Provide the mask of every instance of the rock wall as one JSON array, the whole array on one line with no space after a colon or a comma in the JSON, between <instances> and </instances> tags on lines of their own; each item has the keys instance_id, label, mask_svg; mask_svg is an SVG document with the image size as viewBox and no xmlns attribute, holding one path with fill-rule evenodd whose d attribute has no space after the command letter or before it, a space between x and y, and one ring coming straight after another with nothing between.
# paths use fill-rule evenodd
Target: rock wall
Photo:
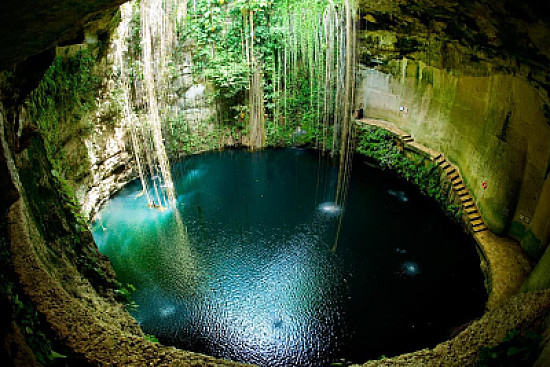
<instances>
[{"instance_id":1,"label":"rock wall","mask_svg":"<svg viewBox=\"0 0 550 367\"><path fill-rule=\"evenodd\" d=\"M357 104L363 108L367 117L387 120L413 135L414 140L442 152L461 169L466 184L473 195L486 223L494 232L516 239L537 265L524 286L525 291L550 288L550 200L549 196L550 152L550 38L550 3L527 0L520 3L509 0L455 1L431 0L359 1L360 13L357 38L360 69L357 79Z\"/></svg>"},{"instance_id":2,"label":"rock wall","mask_svg":"<svg viewBox=\"0 0 550 367\"><path fill-rule=\"evenodd\" d=\"M506 0L497 2L492 0L465 2L432 0L360 1L361 17L358 36L360 70L357 80L357 103L364 108L366 116L390 121L411 134L419 142L442 152L461 168L467 185L473 194L487 224L495 233L511 236L520 241L526 252L535 260L540 258L548 245L550 233L547 186L550 164L550 73L547 66L550 59L550 46L547 41L550 31L548 20L548 5L527 1L520 4Z\"/></svg>"},{"instance_id":3,"label":"rock wall","mask_svg":"<svg viewBox=\"0 0 550 367\"><path fill-rule=\"evenodd\" d=\"M105 202L131 180L137 177L132 149L131 137L122 115L123 103L120 99L121 93L117 80L116 49L116 22L103 22L101 30L95 27L87 32L84 43L56 48L56 56L69 60L82 50L90 50L97 60L92 73L103 80L92 108L76 115L62 127L63 159L62 165L66 168L65 174L72 186L81 205L82 212L86 219L92 219ZM172 157L179 157L189 154L218 147L219 143L214 137L215 126L214 121L216 109L208 100L208 87L193 75L192 49L190 45L181 55L168 85L169 109L163 116L163 133L168 154ZM106 44L98 45L98 34L114 35L105 38ZM100 53L99 47L106 48Z\"/></svg>"},{"instance_id":4,"label":"rock wall","mask_svg":"<svg viewBox=\"0 0 550 367\"><path fill-rule=\"evenodd\" d=\"M391 62L395 74L385 73L375 69L363 68L359 77L357 102L364 107L366 116L390 121L413 135L417 141L442 152L452 161L460 166L468 187L473 194L486 222L490 229L499 234L509 234L521 240L526 251L534 258L540 257L548 242L549 229L544 222L548 220L543 192L550 162L550 126L543 112L544 100L539 91L522 78L506 74L497 74L483 77L458 75L405 59Z\"/></svg>"},{"instance_id":5,"label":"rock wall","mask_svg":"<svg viewBox=\"0 0 550 367\"><path fill-rule=\"evenodd\" d=\"M56 56L69 64L83 52L90 55L94 60L90 76L99 80L99 89L93 92L93 102L81 111L73 111L66 119L59 121L61 133L59 137L62 151L59 155L64 176L72 187L86 219L91 219L103 203L135 176L133 168L134 162L130 151L126 128L122 125L120 117L121 109L114 97L116 93L113 83L110 79L112 72L112 60L108 57L110 36L117 23L112 14L108 14L92 27L87 27L82 43L56 48Z\"/></svg>"},{"instance_id":6,"label":"rock wall","mask_svg":"<svg viewBox=\"0 0 550 367\"><path fill-rule=\"evenodd\" d=\"M95 125L93 132L89 135L84 137L84 143L87 150L89 161L89 166L85 167L87 174L75 184L77 197L82 207L83 214L88 218L93 218L103 203L119 190L135 176L134 168L134 161L131 154L126 148L127 136L124 127L116 126ZM72 153L68 148L68 156Z\"/></svg>"}]
</instances>

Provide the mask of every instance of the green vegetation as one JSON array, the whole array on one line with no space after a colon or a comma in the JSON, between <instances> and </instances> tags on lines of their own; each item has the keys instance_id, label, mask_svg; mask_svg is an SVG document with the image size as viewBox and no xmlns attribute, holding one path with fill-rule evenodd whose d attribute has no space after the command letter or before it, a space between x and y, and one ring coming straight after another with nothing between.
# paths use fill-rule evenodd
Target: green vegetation
<instances>
[{"instance_id":1,"label":"green vegetation","mask_svg":"<svg viewBox=\"0 0 550 367\"><path fill-rule=\"evenodd\" d=\"M232 1L227 2L215 0L199 0L188 12L186 22L182 22L180 32L181 36L180 44L192 43L194 47L193 72L198 80L207 80L211 83L213 88L211 96L218 108L218 122L230 124L244 118L240 114L245 106L245 94L249 87L249 76L250 68L244 55L242 34L245 30L244 19L245 13L249 10L256 12L255 19L261 26L257 29L256 36L263 40L270 35L265 29L267 8L264 13L267 1L262 2Z\"/></svg>"},{"instance_id":2,"label":"green vegetation","mask_svg":"<svg viewBox=\"0 0 550 367\"><path fill-rule=\"evenodd\" d=\"M330 367L347 367L352 365L353 363L350 361L345 360L347 359L342 358L337 361L330 364Z\"/></svg>"},{"instance_id":3,"label":"green vegetation","mask_svg":"<svg viewBox=\"0 0 550 367\"><path fill-rule=\"evenodd\" d=\"M537 359L540 351L540 344L542 340L542 336L538 333L530 332L523 333L517 330L511 330L499 344L493 347L482 347L479 354L477 367L499 367L532 366Z\"/></svg>"},{"instance_id":4,"label":"green vegetation","mask_svg":"<svg viewBox=\"0 0 550 367\"><path fill-rule=\"evenodd\" d=\"M109 293L117 284L106 274L98 253L92 250L95 246L84 219L80 214L78 205L70 187L66 184L62 187L59 177L54 177L55 172L52 168L40 138L34 137L27 149L28 153L19 170L19 174L27 204L29 207L32 219L43 238L51 256L63 256L74 261L80 271L100 293Z\"/></svg>"},{"instance_id":5,"label":"green vegetation","mask_svg":"<svg viewBox=\"0 0 550 367\"><path fill-rule=\"evenodd\" d=\"M263 135L261 146L270 145L308 144L327 149L333 149L333 139L340 136L333 134L333 125L339 123L344 115L340 105L344 98L339 68L341 63L343 35L336 32L335 24L344 25L344 1L312 0L305 1L289 0L198 0L185 8L183 20L178 21L178 38L172 61L173 78L177 78L178 66L184 64L183 59L188 52L193 55L193 82L207 85L210 101L215 106L216 114L210 121L186 121L188 117L168 116L164 123L166 133L169 129L167 141L168 151L174 154L178 151L189 152L215 148L227 142L230 137L239 142L246 136L253 140L254 133ZM134 29L131 43L133 51L139 48L139 33L134 30L139 24L139 15L134 15L131 25ZM132 75L136 74L135 68L131 68Z\"/></svg>"},{"instance_id":6,"label":"green vegetation","mask_svg":"<svg viewBox=\"0 0 550 367\"><path fill-rule=\"evenodd\" d=\"M14 289L13 283L6 283L2 282L2 292L6 292L7 296L10 298L14 305L13 318L19 326L28 344L33 351L38 362L43 365L49 365L59 358L65 358L65 356L53 351L51 342L44 332L44 328L37 312L32 303L19 295Z\"/></svg>"},{"instance_id":7,"label":"green vegetation","mask_svg":"<svg viewBox=\"0 0 550 367\"><path fill-rule=\"evenodd\" d=\"M26 102L31 121L36 124L43 139L46 155L51 166L51 172L58 190L64 200L63 204L68 211L76 215L78 229L83 232L87 227L86 221L80 213L80 206L76 198L73 187L68 180L68 176L74 177L78 173L79 167L85 166L82 161L88 159L87 152L82 152L75 163L66 157L64 146L71 137L80 136L93 126L80 123L82 115L93 108L100 84L100 78L92 72L96 62L89 51L83 50L68 58L56 57L52 65L46 72L38 87L32 92Z\"/></svg>"},{"instance_id":8,"label":"green vegetation","mask_svg":"<svg viewBox=\"0 0 550 367\"><path fill-rule=\"evenodd\" d=\"M159 343L159 342L156 336L151 334L145 334L144 339L154 343Z\"/></svg>"},{"instance_id":9,"label":"green vegetation","mask_svg":"<svg viewBox=\"0 0 550 367\"><path fill-rule=\"evenodd\" d=\"M199 121L195 123L189 121L182 115L168 119L169 129L168 137L165 141L166 150L172 156L177 156L181 154L193 154L199 152L213 150L219 148L222 140L228 140L231 135L235 139L239 139L241 131L238 126L233 126L231 131L218 128L210 129L210 125L205 121Z\"/></svg>"},{"instance_id":10,"label":"green vegetation","mask_svg":"<svg viewBox=\"0 0 550 367\"><path fill-rule=\"evenodd\" d=\"M52 65L46 72L43 79L27 101L27 108L32 121L37 124L44 141L47 155L53 167L61 176L65 176L65 170L71 165L63 164L67 159L64 155L63 146L72 134L78 134L92 128L92 125L82 126L75 126L74 122L79 121L83 113L93 108L95 99L100 85L100 78L92 73L95 64L95 60L89 51L82 51L69 58L56 57Z\"/></svg>"},{"instance_id":11,"label":"green vegetation","mask_svg":"<svg viewBox=\"0 0 550 367\"><path fill-rule=\"evenodd\" d=\"M396 137L390 132L384 129L373 126L364 125L360 127L358 131L358 140L356 151L370 159L374 160L380 168L393 170L408 181L413 183L426 195L434 199L444 209L448 216L456 220L460 220L461 216L461 207L450 200L450 196L451 190L450 186L441 181L441 173L435 163L426 163L425 159L418 157L410 158L398 147Z\"/></svg>"},{"instance_id":12,"label":"green vegetation","mask_svg":"<svg viewBox=\"0 0 550 367\"><path fill-rule=\"evenodd\" d=\"M136 290L135 286L131 284L119 284L119 288L115 290L115 294L119 300L123 303L127 311L132 312L136 311L139 306L136 302L132 300L132 295Z\"/></svg>"},{"instance_id":13,"label":"green vegetation","mask_svg":"<svg viewBox=\"0 0 550 367\"><path fill-rule=\"evenodd\" d=\"M68 180L62 176L60 174L56 169L52 169L51 173L54 179L57 190L61 195L65 209L75 217L76 221L76 228L78 232L87 232L87 224L86 220L84 216L80 210L80 205L76 197L76 194L73 188L70 184ZM74 240L78 240L77 236Z\"/></svg>"}]
</instances>

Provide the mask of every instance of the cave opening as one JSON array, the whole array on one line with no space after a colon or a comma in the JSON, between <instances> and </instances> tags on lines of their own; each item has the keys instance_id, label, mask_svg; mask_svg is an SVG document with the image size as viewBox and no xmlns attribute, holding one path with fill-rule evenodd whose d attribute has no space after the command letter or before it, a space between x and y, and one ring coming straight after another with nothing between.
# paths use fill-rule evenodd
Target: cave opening
<instances>
[{"instance_id":1,"label":"cave opening","mask_svg":"<svg viewBox=\"0 0 550 367\"><path fill-rule=\"evenodd\" d=\"M45 0L0 3L0 136L0 186L7 190L2 202L0 303L4 316L1 357L17 366L74 364L167 365L322 365L487 365L518 362L544 366L550 354L549 333L550 147L549 100L550 24L538 4L472 0L464 4L434 1L292 0L145 0L59 1L54 7Z\"/></svg>"},{"instance_id":2,"label":"cave opening","mask_svg":"<svg viewBox=\"0 0 550 367\"><path fill-rule=\"evenodd\" d=\"M439 304L433 299L418 307L406 306L385 314L398 301L376 301L374 309L361 310L371 297L378 300L390 299L387 294L368 295L367 284L349 282L354 291L331 292L330 280L344 288L343 258L315 260L330 241L331 254L337 254L342 240L349 260L360 259L352 268L374 255L353 253L349 246L373 235L371 230L357 235L357 228L369 228L366 222L350 224L350 217L368 218L373 215L347 203L353 157L357 141L354 118L355 100L355 41L357 10L352 2L230 1L161 2L146 0L123 5L115 39L113 65L115 89L123 105L122 126L129 138L141 186L140 193L120 194L128 200L106 202L107 208L95 215L94 233L101 251L109 256L122 282L135 289L136 317L147 333L156 335L162 342L224 358L267 365L326 365L343 358L356 362L418 349L425 342L444 341L452 329L479 315L484 304L479 267L466 262L462 268L470 270L471 281L451 270L452 278L436 273L415 291L424 295L429 287L446 306L427 307ZM284 206L264 205L251 209L268 198L269 187L254 187L238 180L262 170L267 161L282 161L287 153L262 152L249 158L253 163L250 169L236 174L210 156L214 163L205 162L207 172L218 168L205 179L201 168L174 176L168 157L195 150L210 151L230 145L245 146L252 150L291 145L316 149L320 166L333 159L337 164L329 169L317 167L317 182L311 174L303 180L297 172L308 171L307 164L297 165L287 178L285 164L268 170L274 178L267 183L296 182L296 186L279 188L276 201ZM279 246L287 251L306 251L314 261L281 268L279 277L267 283L292 283L289 290L277 287L272 293L292 293L295 301L279 301L252 286L274 275L268 271L254 276L245 268L266 268L269 264L252 264L249 258L232 264L237 269L224 269L224 258L237 251L271 259L278 254L260 251L259 242L272 251ZM414 173L425 194L443 197L438 202L455 218L460 214L442 183L440 170L419 160L410 161L423 167ZM423 268L418 261L405 260L394 269L386 263L387 275L363 274L362 278L381 277L375 282L395 295L391 276L417 278ZM475 295L457 291L450 302L433 279L461 279ZM309 206L308 216L319 210L333 221L320 233L312 231L328 225L293 218ZM270 313L287 320L278 337L259 322ZM214 202L189 202L188 182L205 188L195 187L203 198L216 195ZM216 283L210 274L227 273L245 283L224 286ZM442 234L432 238L413 242L418 250L423 244L439 242L452 253L457 244L447 246ZM312 286L311 276L293 268L317 267L322 279ZM460 230L448 228L448 236L468 242L470 254L475 253L475 243L467 241ZM409 198L402 190L387 188L389 195L408 206ZM379 226L387 233L391 225L403 225L407 218L395 216ZM224 194L206 189L209 181L235 188ZM386 244L398 258L410 250L400 248L395 239ZM459 306L445 312L452 320L424 320L453 305ZM401 233L423 232L421 224L434 221L427 218ZM251 165L240 158L224 162L232 168ZM348 310L345 299L353 299L357 293L366 296ZM234 205L225 207L223 202L246 188ZM403 162L408 160L393 144L381 154L399 153ZM387 202L369 210L388 213ZM403 333L403 324L410 324L416 333ZM210 292L232 295L209 299ZM256 299L257 307L245 308L249 300ZM146 202L143 213L133 204ZM255 197L256 190L266 190L266 196ZM218 218L205 219L216 208ZM293 200L288 198L301 189L305 191ZM398 328L404 337L393 342ZM312 204L310 192L321 194ZM302 295L294 289L304 282ZM110 212L107 207L128 204ZM424 212L429 205L420 205L417 212ZM307 233L304 240L295 226ZM193 157L182 158L192 166ZM365 321L363 314L377 315ZM458 282L447 285L456 291ZM362 129L363 135L376 132ZM321 271L328 267L337 273ZM357 174L364 174L362 164ZM160 281L146 282L151 277Z\"/></svg>"}]
</instances>

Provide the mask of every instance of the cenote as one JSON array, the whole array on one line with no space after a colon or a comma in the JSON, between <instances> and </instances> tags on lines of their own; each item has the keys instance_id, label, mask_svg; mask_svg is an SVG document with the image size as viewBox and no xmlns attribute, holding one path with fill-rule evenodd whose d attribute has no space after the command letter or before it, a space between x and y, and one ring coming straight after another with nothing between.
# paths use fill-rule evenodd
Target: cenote
<instances>
[{"instance_id":1,"label":"cenote","mask_svg":"<svg viewBox=\"0 0 550 367\"><path fill-rule=\"evenodd\" d=\"M148 209L139 180L130 183L104 206L93 226L93 234L101 252L109 257L121 282L135 285L133 299L139 306L133 313L146 333L155 335L162 343L219 357L266 366L326 366L341 359L360 363L370 359L399 354L435 345L448 338L463 325L482 314L486 298L475 242L445 216L436 204L421 195L417 189L401 179L366 164L355 156L345 209L333 206L337 177L337 165L313 151L294 148L258 150L228 150L193 156L171 165L177 194L177 211ZM334 245L341 214L342 219L338 242Z\"/></svg>"}]
</instances>

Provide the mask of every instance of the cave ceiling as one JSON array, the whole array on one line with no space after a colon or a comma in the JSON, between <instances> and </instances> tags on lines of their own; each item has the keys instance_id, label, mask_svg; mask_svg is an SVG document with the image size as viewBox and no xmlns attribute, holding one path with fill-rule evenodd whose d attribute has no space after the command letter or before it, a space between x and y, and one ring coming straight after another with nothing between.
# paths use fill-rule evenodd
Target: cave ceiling
<instances>
[{"instance_id":1,"label":"cave ceiling","mask_svg":"<svg viewBox=\"0 0 550 367\"><path fill-rule=\"evenodd\" d=\"M519 1L513 0L462 0L458 1L438 0L358 0L364 24L372 30L382 30L417 39L435 39L455 42L463 47L486 58L496 57L517 60L534 68L546 70L550 64L550 2L534 0ZM17 63L60 44L78 43L82 42L83 32L90 22L105 16L106 12L112 12L124 0L88 0L84 1L68 0L1 0L0 5L0 70L4 70ZM408 39L406 45L411 45Z\"/></svg>"},{"instance_id":2,"label":"cave ceiling","mask_svg":"<svg viewBox=\"0 0 550 367\"><path fill-rule=\"evenodd\" d=\"M61 43L78 43L83 37L83 32L87 25L95 19L103 17L107 11L111 11L125 1L121 0L85 0L81 1L73 0L0 0L0 70L6 69L16 63L24 60L29 57L45 51Z\"/></svg>"}]
</instances>

